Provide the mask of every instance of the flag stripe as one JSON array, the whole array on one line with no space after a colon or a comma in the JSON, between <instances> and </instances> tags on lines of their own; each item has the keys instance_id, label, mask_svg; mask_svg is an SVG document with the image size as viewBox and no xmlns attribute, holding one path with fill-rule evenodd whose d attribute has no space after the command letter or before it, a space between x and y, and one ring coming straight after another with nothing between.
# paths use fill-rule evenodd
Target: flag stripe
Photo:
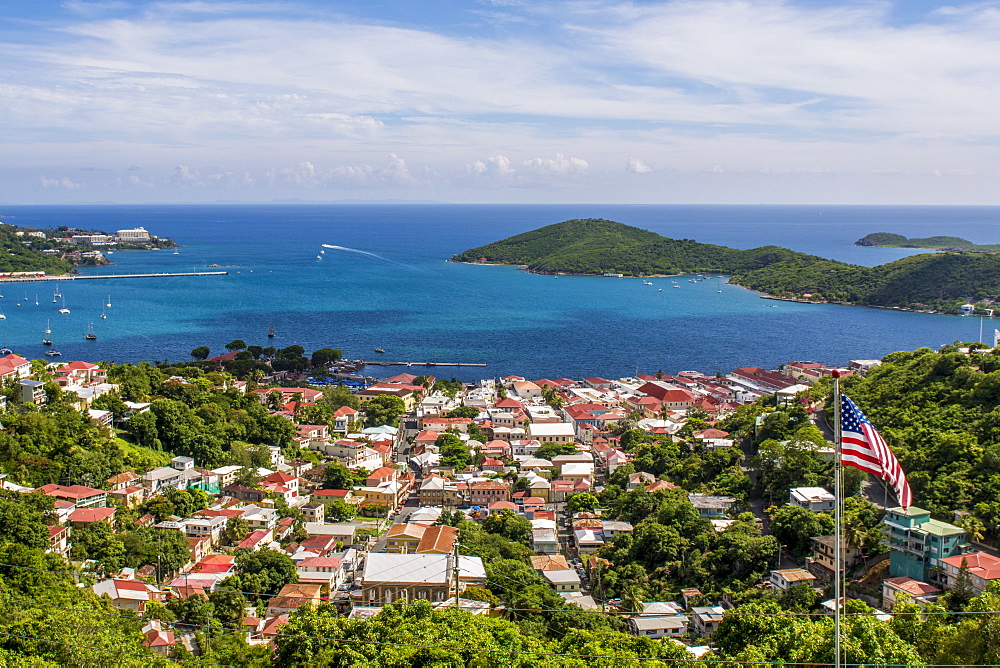
<instances>
[{"instance_id":1,"label":"flag stripe","mask_svg":"<svg viewBox=\"0 0 1000 668\"><path fill-rule=\"evenodd\" d=\"M863 413L848 396L841 394L841 462L881 478L891 484L902 508L910 507L912 500L912 494L904 473L899 463L884 440Z\"/></svg>"}]
</instances>

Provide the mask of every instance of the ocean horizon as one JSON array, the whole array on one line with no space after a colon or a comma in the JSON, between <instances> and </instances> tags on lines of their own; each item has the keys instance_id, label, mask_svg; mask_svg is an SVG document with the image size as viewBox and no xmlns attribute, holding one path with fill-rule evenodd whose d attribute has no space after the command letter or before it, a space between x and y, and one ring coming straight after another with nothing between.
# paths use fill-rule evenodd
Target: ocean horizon
<instances>
[{"instance_id":1,"label":"ocean horizon","mask_svg":"<svg viewBox=\"0 0 1000 668\"><path fill-rule=\"evenodd\" d=\"M29 358L42 357L41 333L47 322L63 359L132 361L187 360L191 349L206 344L218 355L232 338L262 345L340 348L348 358L419 362L486 363L486 368L414 367L407 370L469 380L515 374L532 377L598 375L616 377L641 372L696 370L711 373L744 366L772 367L796 359L843 365L851 359L879 358L892 351L980 338L980 319L847 306L777 302L718 278L673 288L670 279L653 279L654 287L635 279L539 276L511 267L465 265L445 261L460 251L571 218L602 217L674 237L743 248L772 244L869 267L922 251L854 246L854 241L872 232L894 232L911 236L953 235L979 243L1000 243L1000 206L601 205L503 205L343 203L216 204L188 205L104 205L0 206L5 222L32 227L79 227L112 231L140 225L183 246L175 251L112 251L113 266L82 269L83 274L193 271L215 264L230 275L59 282L71 314L59 315L48 283L3 286L0 308L6 317L0 328L6 346ZM401 367L366 367L368 375L388 376ZM82 335L92 323L99 340L85 341ZM992 341L993 323L986 319L983 337ZM265 338L271 322L278 336Z\"/></svg>"}]
</instances>

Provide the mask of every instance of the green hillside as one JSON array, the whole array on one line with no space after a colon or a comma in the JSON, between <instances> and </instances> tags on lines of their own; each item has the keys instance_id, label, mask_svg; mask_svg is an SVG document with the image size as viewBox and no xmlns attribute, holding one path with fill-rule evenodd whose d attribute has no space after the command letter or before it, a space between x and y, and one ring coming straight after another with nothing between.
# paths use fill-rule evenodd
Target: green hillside
<instances>
[{"instance_id":1,"label":"green hillside","mask_svg":"<svg viewBox=\"0 0 1000 668\"><path fill-rule=\"evenodd\" d=\"M1000 256L984 254L941 253L912 256L870 268L828 260L813 262L778 262L763 268L734 276L731 282L776 296L795 297L810 294L812 299L878 306L894 306L956 312L959 305L967 302L988 304L1000 298Z\"/></svg>"},{"instance_id":2,"label":"green hillside","mask_svg":"<svg viewBox=\"0 0 1000 668\"><path fill-rule=\"evenodd\" d=\"M602 219L582 219L554 224L460 253L452 261L526 266L531 272L594 275L609 273L638 276L710 272L732 274L731 282L775 296L798 299L955 312L965 302L988 305L1000 298L1000 255L967 252L920 254L875 267L859 266L800 253L772 245L744 251L685 239L670 239L645 230Z\"/></svg>"},{"instance_id":3,"label":"green hillside","mask_svg":"<svg viewBox=\"0 0 1000 668\"><path fill-rule=\"evenodd\" d=\"M16 235L19 228L5 224L0 224L0 272L44 271L50 274L64 274L72 268L69 262L43 253L31 247L24 242L23 238Z\"/></svg>"},{"instance_id":4,"label":"green hillside","mask_svg":"<svg viewBox=\"0 0 1000 668\"><path fill-rule=\"evenodd\" d=\"M821 259L774 246L767 246L745 251L683 239L677 240L616 222L599 219L580 219L554 224L463 252L453 257L451 261L522 265L537 273L562 273L593 275L619 273L630 276L686 273L703 271L731 273L757 269L779 261L815 261Z\"/></svg>"}]
</instances>

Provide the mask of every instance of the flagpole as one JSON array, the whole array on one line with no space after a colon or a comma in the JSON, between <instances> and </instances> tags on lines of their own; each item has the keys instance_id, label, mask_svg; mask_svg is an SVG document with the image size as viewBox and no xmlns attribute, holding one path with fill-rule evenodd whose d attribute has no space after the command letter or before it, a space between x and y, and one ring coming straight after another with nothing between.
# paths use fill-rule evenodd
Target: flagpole
<instances>
[{"instance_id":1,"label":"flagpole","mask_svg":"<svg viewBox=\"0 0 1000 668\"><path fill-rule=\"evenodd\" d=\"M841 600L841 524L842 504L841 500L842 444L840 371L835 369L832 373L834 380L834 433L835 449L834 468L835 524L834 547L835 556L834 565L834 663L835 668L841 668L840 635L842 601Z\"/></svg>"}]
</instances>

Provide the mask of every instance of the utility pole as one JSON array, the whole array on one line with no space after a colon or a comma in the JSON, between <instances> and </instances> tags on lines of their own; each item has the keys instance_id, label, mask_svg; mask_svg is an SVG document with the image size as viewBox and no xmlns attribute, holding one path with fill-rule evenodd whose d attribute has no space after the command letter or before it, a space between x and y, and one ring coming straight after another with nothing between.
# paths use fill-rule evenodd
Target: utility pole
<instances>
[{"instance_id":1,"label":"utility pole","mask_svg":"<svg viewBox=\"0 0 1000 668\"><path fill-rule=\"evenodd\" d=\"M453 566L454 588L454 605L457 609L459 606L459 596L460 592L459 587L460 570L459 561L459 554L458 550L459 546L458 541L456 540L453 547Z\"/></svg>"}]
</instances>

